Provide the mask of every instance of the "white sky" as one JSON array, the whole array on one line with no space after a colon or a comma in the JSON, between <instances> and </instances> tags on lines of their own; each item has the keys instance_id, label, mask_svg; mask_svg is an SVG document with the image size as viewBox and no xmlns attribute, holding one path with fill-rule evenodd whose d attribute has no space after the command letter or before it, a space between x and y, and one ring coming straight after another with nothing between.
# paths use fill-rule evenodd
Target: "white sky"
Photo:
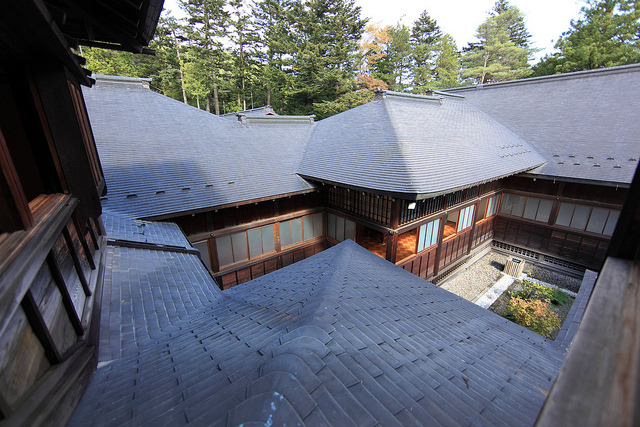
<instances>
[{"instance_id":1,"label":"white sky","mask_svg":"<svg viewBox=\"0 0 640 427\"><path fill-rule=\"evenodd\" d=\"M362 7L362 16L370 18L370 23L379 23L383 25L394 25L401 20L409 27L418 18L422 11L427 10L430 16L436 20L443 31L449 33L456 41L460 49L475 40L475 33L478 26L487 18L487 14L494 6L496 0L355 0L355 4ZM552 52L554 43L563 32L569 29L571 19L578 19L580 9L585 3L580 0L510 0L509 4L517 6L524 14L526 27L531 35L533 47L544 49L535 56L540 59L544 54ZM173 16L179 17L184 16L177 6L177 0L165 0L165 8L172 11Z\"/></svg>"}]
</instances>

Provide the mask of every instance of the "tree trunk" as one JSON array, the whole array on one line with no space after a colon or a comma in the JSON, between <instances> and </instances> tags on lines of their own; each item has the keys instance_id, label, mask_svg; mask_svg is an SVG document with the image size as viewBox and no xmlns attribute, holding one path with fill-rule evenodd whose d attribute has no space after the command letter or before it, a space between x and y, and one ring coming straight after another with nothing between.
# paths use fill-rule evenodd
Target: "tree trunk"
<instances>
[{"instance_id":1,"label":"tree trunk","mask_svg":"<svg viewBox=\"0 0 640 427\"><path fill-rule=\"evenodd\" d=\"M211 95L209 94L207 94L206 99L206 111L209 112L210 112L210 103Z\"/></svg>"},{"instance_id":2,"label":"tree trunk","mask_svg":"<svg viewBox=\"0 0 640 427\"><path fill-rule=\"evenodd\" d=\"M484 84L485 80L487 63L488 61L488 52L486 52L485 57L483 68L482 78L480 83L483 84Z\"/></svg>"},{"instance_id":3,"label":"tree trunk","mask_svg":"<svg viewBox=\"0 0 640 427\"><path fill-rule=\"evenodd\" d=\"M174 43L176 51L179 67L181 83L181 87L183 96L183 100L185 104L189 104L188 103L185 87L184 77L182 63L179 48L179 46L175 32L175 30L172 30L172 34L174 39Z\"/></svg>"},{"instance_id":4,"label":"tree trunk","mask_svg":"<svg viewBox=\"0 0 640 427\"><path fill-rule=\"evenodd\" d=\"M270 106L271 104L271 89L269 86L267 89L267 102L266 104Z\"/></svg>"},{"instance_id":5,"label":"tree trunk","mask_svg":"<svg viewBox=\"0 0 640 427\"><path fill-rule=\"evenodd\" d=\"M220 115L219 101L218 92L218 87L216 79L216 74L215 70L216 69L212 70L213 84L214 105L215 113L216 115Z\"/></svg>"}]
</instances>

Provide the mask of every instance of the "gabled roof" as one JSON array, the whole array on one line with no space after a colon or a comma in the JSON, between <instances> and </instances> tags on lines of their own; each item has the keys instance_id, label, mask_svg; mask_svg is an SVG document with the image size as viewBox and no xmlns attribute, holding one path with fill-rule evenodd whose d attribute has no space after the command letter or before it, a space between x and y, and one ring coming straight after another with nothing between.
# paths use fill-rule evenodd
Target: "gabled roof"
<instances>
[{"instance_id":1,"label":"gabled roof","mask_svg":"<svg viewBox=\"0 0 640 427\"><path fill-rule=\"evenodd\" d=\"M101 217L103 221L106 233L110 241L125 241L166 247L170 247L188 249L193 249L193 247L178 225L170 222L141 221L132 219L122 215L109 212L104 212Z\"/></svg>"},{"instance_id":2,"label":"gabled roof","mask_svg":"<svg viewBox=\"0 0 640 427\"><path fill-rule=\"evenodd\" d=\"M425 96L387 92L382 98L320 121L313 131L298 170L300 175L311 179L411 199L425 198L486 182L533 168L542 164L546 161L522 139L459 97Z\"/></svg>"},{"instance_id":3,"label":"gabled roof","mask_svg":"<svg viewBox=\"0 0 640 427\"><path fill-rule=\"evenodd\" d=\"M102 201L103 209L137 218L159 217L204 210L287 194L313 191L313 185L296 175L294 169L312 124L308 121L270 120L243 124L224 119L153 92L143 87L144 79L120 78L97 77L97 85L84 91L85 98L109 193Z\"/></svg>"},{"instance_id":4,"label":"gabled roof","mask_svg":"<svg viewBox=\"0 0 640 427\"><path fill-rule=\"evenodd\" d=\"M446 91L456 94L464 95L467 101L499 122L524 139L550 161L535 173L555 177L630 184L640 156L640 121L637 116L640 111L640 64L631 65L498 83L494 84L451 89Z\"/></svg>"},{"instance_id":5,"label":"gabled roof","mask_svg":"<svg viewBox=\"0 0 640 427\"><path fill-rule=\"evenodd\" d=\"M560 368L562 352L546 339L425 281L367 251L349 240L310 258L260 278L209 297L210 305L187 318L165 317L165 311L173 313L172 294L159 273L151 274L154 264L137 268L147 261L134 250L120 254L109 275L110 282L127 290L133 274L145 271L144 280L130 283L143 282L156 293L144 292L130 310L134 317L149 305L152 321L155 304L162 315L149 331L144 323L125 327L121 348L116 341L108 344L114 350L96 372L69 425L85 425L95 419L106 425L168 424L231 425L254 422L277 425L396 425L532 425ZM111 337L117 341L119 328L113 323ZM188 288L179 295L189 295Z\"/></svg>"}]
</instances>

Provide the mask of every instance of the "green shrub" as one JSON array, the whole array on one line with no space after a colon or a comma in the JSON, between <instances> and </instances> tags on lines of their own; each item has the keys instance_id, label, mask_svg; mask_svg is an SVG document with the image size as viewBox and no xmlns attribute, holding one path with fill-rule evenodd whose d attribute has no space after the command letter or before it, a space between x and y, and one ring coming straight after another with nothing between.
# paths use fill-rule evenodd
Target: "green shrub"
<instances>
[{"instance_id":1,"label":"green shrub","mask_svg":"<svg viewBox=\"0 0 640 427\"><path fill-rule=\"evenodd\" d=\"M556 305L563 305L570 300L568 295L556 288L553 288L527 281L523 281L524 290L510 292L510 297L518 297L526 300L539 299L547 300Z\"/></svg>"},{"instance_id":2,"label":"green shrub","mask_svg":"<svg viewBox=\"0 0 640 427\"><path fill-rule=\"evenodd\" d=\"M530 299L528 300L517 296L511 298L508 304L508 315L518 324L546 337L550 337L553 331L560 328L560 321L557 314L551 310L548 300Z\"/></svg>"}]
</instances>

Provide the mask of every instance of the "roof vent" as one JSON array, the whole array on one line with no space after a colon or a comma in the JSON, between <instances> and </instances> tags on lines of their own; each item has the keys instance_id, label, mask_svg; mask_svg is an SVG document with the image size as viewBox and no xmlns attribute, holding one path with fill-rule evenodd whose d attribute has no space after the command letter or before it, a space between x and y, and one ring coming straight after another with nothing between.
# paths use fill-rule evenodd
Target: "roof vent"
<instances>
[{"instance_id":1,"label":"roof vent","mask_svg":"<svg viewBox=\"0 0 640 427\"><path fill-rule=\"evenodd\" d=\"M182 188L182 191L186 191L190 190L190 187L186 187Z\"/></svg>"},{"instance_id":2,"label":"roof vent","mask_svg":"<svg viewBox=\"0 0 640 427\"><path fill-rule=\"evenodd\" d=\"M595 158L592 156L586 156L588 157L586 158L591 160Z\"/></svg>"},{"instance_id":3,"label":"roof vent","mask_svg":"<svg viewBox=\"0 0 640 427\"><path fill-rule=\"evenodd\" d=\"M621 168L621 165L617 164L619 165L615 165L614 168Z\"/></svg>"},{"instance_id":4,"label":"roof vent","mask_svg":"<svg viewBox=\"0 0 640 427\"><path fill-rule=\"evenodd\" d=\"M628 161L635 162L639 160L636 158L629 158Z\"/></svg>"},{"instance_id":5,"label":"roof vent","mask_svg":"<svg viewBox=\"0 0 640 427\"><path fill-rule=\"evenodd\" d=\"M570 155L567 157L571 158L575 158L575 155Z\"/></svg>"},{"instance_id":6,"label":"roof vent","mask_svg":"<svg viewBox=\"0 0 640 427\"><path fill-rule=\"evenodd\" d=\"M559 165L563 165L565 163L561 161L562 162L558 162Z\"/></svg>"},{"instance_id":7,"label":"roof vent","mask_svg":"<svg viewBox=\"0 0 640 427\"><path fill-rule=\"evenodd\" d=\"M157 192L156 190L154 194L158 195L159 194L165 194L165 191L163 190L158 190Z\"/></svg>"},{"instance_id":8,"label":"roof vent","mask_svg":"<svg viewBox=\"0 0 640 427\"><path fill-rule=\"evenodd\" d=\"M580 162L574 162L573 165L579 166L580 164Z\"/></svg>"},{"instance_id":9,"label":"roof vent","mask_svg":"<svg viewBox=\"0 0 640 427\"><path fill-rule=\"evenodd\" d=\"M228 185L236 183L234 181L230 181L229 180Z\"/></svg>"},{"instance_id":10,"label":"roof vent","mask_svg":"<svg viewBox=\"0 0 640 427\"><path fill-rule=\"evenodd\" d=\"M133 198L137 197L137 194L130 194L126 195L126 198Z\"/></svg>"},{"instance_id":11,"label":"roof vent","mask_svg":"<svg viewBox=\"0 0 640 427\"><path fill-rule=\"evenodd\" d=\"M605 159L609 160L615 160L615 158L610 156Z\"/></svg>"},{"instance_id":12,"label":"roof vent","mask_svg":"<svg viewBox=\"0 0 640 427\"><path fill-rule=\"evenodd\" d=\"M554 154L553 157L557 157L555 158L561 157L557 154Z\"/></svg>"},{"instance_id":13,"label":"roof vent","mask_svg":"<svg viewBox=\"0 0 640 427\"><path fill-rule=\"evenodd\" d=\"M204 188L210 188L214 186L212 184L208 184L204 186L206 187Z\"/></svg>"},{"instance_id":14,"label":"roof vent","mask_svg":"<svg viewBox=\"0 0 640 427\"><path fill-rule=\"evenodd\" d=\"M600 167L602 166L598 163L596 163L592 166L595 167Z\"/></svg>"}]
</instances>

